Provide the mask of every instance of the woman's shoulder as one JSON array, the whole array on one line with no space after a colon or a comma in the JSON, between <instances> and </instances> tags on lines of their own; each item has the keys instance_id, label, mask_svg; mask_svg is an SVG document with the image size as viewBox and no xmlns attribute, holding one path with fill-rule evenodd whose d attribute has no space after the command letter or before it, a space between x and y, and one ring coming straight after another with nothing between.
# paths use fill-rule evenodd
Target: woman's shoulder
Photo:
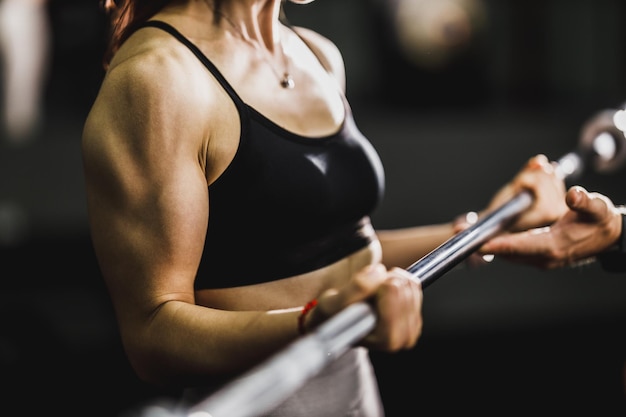
<instances>
[{"instance_id":1,"label":"woman's shoulder","mask_svg":"<svg viewBox=\"0 0 626 417\"><path fill-rule=\"evenodd\" d=\"M149 137L150 141L167 140L187 136L202 139L202 132L212 120L208 115L215 114L220 103L218 94L206 94L213 86L210 79L193 55L176 40L164 32L156 30L147 31L140 30L128 39L117 52L113 58L85 123L85 132L91 136L98 135L140 138Z\"/></svg>"},{"instance_id":2,"label":"woman's shoulder","mask_svg":"<svg viewBox=\"0 0 626 417\"><path fill-rule=\"evenodd\" d=\"M113 94L127 106L137 106L146 110L168 109L166 113L173 116L177 113L195 109L202 105L209 105L210 94L200 94L201 91L210 91L211 86L210 79L192 52L176 39L164 31L153 28L144 28L133 34L121 47L114 56L104 78L101 89L101 95Z\"/></svg>"},{"instance_id":3,"label":"woman's shoulder","mask_svg":"<svg viewBox=\"0 0 626 417\"><path fill-rule=\"evenodd\" d=\"M128 38L112 58L107 74L118 80L124 80L129 79L135 82L149 81L154 78L168 78L172 81L185 79L181 75L188 66L186 62L189 58L189 53L181 47L181 43L165 32L155 28L145 28L138 31ZM168 86L164 83L158 83L162 86Z\"/></svg>"}]
</instances>

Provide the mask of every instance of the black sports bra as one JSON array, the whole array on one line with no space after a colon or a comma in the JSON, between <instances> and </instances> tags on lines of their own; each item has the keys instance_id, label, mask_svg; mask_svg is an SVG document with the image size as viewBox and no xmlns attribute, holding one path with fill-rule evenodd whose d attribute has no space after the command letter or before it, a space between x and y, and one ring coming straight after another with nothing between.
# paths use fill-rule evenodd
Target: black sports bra
<instances>
[{"instance_id":1,"label":"black sports bra","mask_svg":"<svg viewBox=\"0 0 626 417\"><path fill-rule=\"evenodd\" d=\"M381 200L384 192L384 175L381 161L372 146L356 127L349 107L345 99L346 117L339 131L329 136L314 138L297 135L282 128L245 103L214 65L197 47L170 25L159 21L148 21L143 26L158 27L170 33L191 50L226 90L234 102L240 115L241 131L239 147L231 163L220 177L209 186L210 206L210 218L202 260L195 281L195 289L234 287L276 280L311 271L330 264L364 247L371 242L372 236L363 232L369 223L369 216Z\"/></svg>"}]
</instances>

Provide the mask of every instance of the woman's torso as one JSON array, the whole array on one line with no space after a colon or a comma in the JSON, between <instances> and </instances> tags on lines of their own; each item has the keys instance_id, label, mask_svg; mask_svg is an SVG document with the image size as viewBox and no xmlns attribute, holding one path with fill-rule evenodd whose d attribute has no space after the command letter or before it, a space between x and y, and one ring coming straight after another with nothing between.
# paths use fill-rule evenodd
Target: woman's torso
<instances>
[{"instance_id":1,"label":"woman's torso","mask_svg":"<svg viewBox=\"0 0 626 417\"><path fill-rule=\"evenodd\" d=\"M236 93L248 108L258 112L257 117L264 118L279 129L307 140L329 137L341 130L346 118L347 107L337 83L320 63L315 55L293 33L288 36L287 49L293 56L292 72L297 85L295 90L286 90L280 87L278 81L272 86L267 85L272 69L259 67L256 71L242 71L235 54L223 52L211 42L201 37L195 38L191 29L189 40L220 69L228 84L237 86ZM211 284L198 287L196 291L196 303L210 307L233 310L244 310L285 308L301 305L328 288L340 285L354 273L369 263L381 261L380 247L366 218L359 233L369 236L371 243L323 266L284 277L231 287L221 285L210 289ZM219 90L225 86L207 77L207 84L199 87L216 92L221 108L219 119L223 122L218 135L214 135L207 143L205 164L207 181L210 191L212 185L220 181L238 155L242 130L241 119L246 117L231 96ZM241 263L246 263L251 252L242 251L238 255ZM213 199L215 193L209 191L210 208L218 207L219 201ZM217 208L213 217L209 216L209 236L211 232L211 225L217 215ZM263 249L263 239L258 239L258 243L250 247ZM207 71L198 61L194 70ZM265 240L270 246L274 236L266 236ZM301 184L306 191L307 184ZM174 18L172 24L177 25Z\"/></svg>"}]
</instances>

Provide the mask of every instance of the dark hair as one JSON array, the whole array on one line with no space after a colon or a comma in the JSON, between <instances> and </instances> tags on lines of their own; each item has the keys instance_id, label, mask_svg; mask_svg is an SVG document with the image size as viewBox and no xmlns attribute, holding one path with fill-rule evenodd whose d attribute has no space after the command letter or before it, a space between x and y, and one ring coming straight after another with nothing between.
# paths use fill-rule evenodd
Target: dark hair
<instances>
[{"instance_id":1,"label":"dark hair","mask_svg":"<svg viewBox=\"0 0 626 417\"><path fill-rule=\"evenodd\" d=\"M107 46L103 60L104 67L107 68L113 56L117 51L123 42L127 40L130 36L138 27L142 23L149 19L162 9L170 0L101 0L102 7L109 16L109 35ZM219 12L223 0L213 0L213 8ZM220 15L216 12L216 18Z\"/></svg>"}]
</instances>

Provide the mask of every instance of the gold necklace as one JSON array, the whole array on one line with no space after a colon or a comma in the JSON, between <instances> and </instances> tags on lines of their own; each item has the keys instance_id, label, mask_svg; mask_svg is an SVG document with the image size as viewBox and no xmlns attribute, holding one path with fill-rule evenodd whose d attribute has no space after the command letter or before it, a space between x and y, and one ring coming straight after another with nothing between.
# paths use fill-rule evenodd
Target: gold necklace
<instances>
[{"instance_id":1,"label":"gold necklace","mask_svg":"<svg viewBox=\"0 0 626 417\"><path fill-rule=\"evenodd\" d=\"M295 83L289 71L289 59L283 48L282 42L279 42L280 46L280 50L284 61L285 69L282 75L276 69L270 60L265 50L255 43L246 38L243 33L228 16L210 7L214 13L222 17L232 28L240 38L243 41L252 47L258 52L260 52L263 60L268 64L279 80L281 88L292 89L295 87Z\"/></svg>"}]
</instances>

